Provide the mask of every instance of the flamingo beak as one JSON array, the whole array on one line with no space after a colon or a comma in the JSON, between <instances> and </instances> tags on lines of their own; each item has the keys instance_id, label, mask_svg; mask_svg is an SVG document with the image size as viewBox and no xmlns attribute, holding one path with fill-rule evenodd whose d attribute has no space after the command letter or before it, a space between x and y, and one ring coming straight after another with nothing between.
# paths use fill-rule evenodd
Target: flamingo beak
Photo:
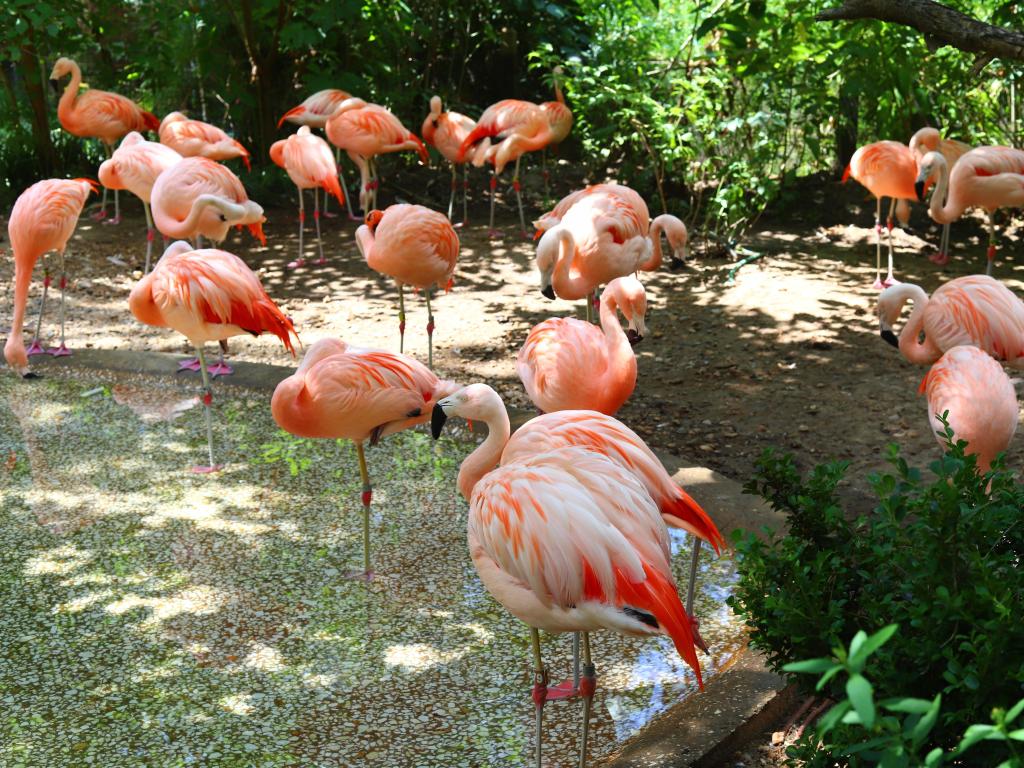
<instances>
[{"instance_id":1,"label":"flamingo beak","mask_svg":"<svg viewBox=\"0 0 1024 768\"><path fill-rule=\"evenodd\" d=\"M542 294L548 299L553 300L556 298L555 293L551 284L549 284L541 289Z\"/></svg>"},{"instance_id":2,"label":"flamingo beak","mask_svg":"<svg viewBox=\"0 0 1024 768\"><path fill-rule=\"evenodd\" d=\"M644 337L637 331L629 327L626 331L626 335L631 347L635 347L642 341Z\"/></svg>"},{"instance_id":3,"label":"flamingo beak","mask_svg":"<svg viewBox=\"0 0 1024 768\"><path fill-rule=\"evenodd\" d=\"M52 78L49 81L50 85L55 93L60 93L60 87L59 80Z\"/></svg>"},{"instance_id":4,"label":"flamingo beak","mask_svg":"<svg viewBox=\"0 0 1024 768\"><path fill-rule=\"evenodd\" d=\"M925 181L923 180L917 180L914 185L915 190L917 197L919 201L924 201Z\"/></svg>"},{"instance_id":5,"label":"flamingo beak","mask_svg":"<svg viewBox=\"0 0 1024 768\"><path fill-rule=\"evenodd\" d=\"M434 440L437 440L440 436L447 419L447 415L439 401L433 408L431 416L431 433Z\"/></svg>"},{"instance_id":6,"label":"flamingo beak","mask_svg":"<svg viewBox=\"0 0 1024 768\"><path fill-rule=\"evenodd\" d=\"M883 340L897 349L899 344L897 335L890 329L886 328L882 328L880 331L880 335Z\"/></svg>"},{"instance_id":7,"label":"flamingo beak","mask_svg":"<svg viewBox=\"0 0 1024 768\"><path fill-rule=\"evenodd\" d=\"M27 371L26 373L22 374L22 378L27 380L38 379L43 378L38 374L31 371Z\"/></svg>"}]
</instances>

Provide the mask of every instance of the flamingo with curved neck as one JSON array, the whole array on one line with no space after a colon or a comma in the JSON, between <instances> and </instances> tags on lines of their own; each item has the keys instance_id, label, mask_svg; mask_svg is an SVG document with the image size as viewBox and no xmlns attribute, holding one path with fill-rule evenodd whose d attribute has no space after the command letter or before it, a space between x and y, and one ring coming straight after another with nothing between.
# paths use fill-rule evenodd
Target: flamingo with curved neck
<instances>
[{"instance_id":1,"label":"flamingo with curved neck","mask_svg":"<svg viewBox=\"0 0 1024 768\"><path fill-rule=\"evenodd\" d=\"M663 231L673 252L670 264L670 269L676 270L684 267L689 257L688 233L685 224L675 216L668 214L663 214L652 220L650 228L650 238L652 242L652 258L638 267L642 271L653 271L660 267L662 260L662 253L661 236Z\"/></svg>"}]
</instances>

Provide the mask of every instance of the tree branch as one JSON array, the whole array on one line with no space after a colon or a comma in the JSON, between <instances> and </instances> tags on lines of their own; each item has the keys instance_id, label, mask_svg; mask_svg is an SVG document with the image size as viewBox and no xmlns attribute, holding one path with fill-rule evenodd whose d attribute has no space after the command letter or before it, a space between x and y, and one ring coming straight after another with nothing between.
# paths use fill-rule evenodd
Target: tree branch
<instances>
[{"instance_id":1,"label":"tree branch","mask_svg":"<svg viewBox=\"0 0 1024 768\"><path fill-rule=\"evenodd\" d=\"M964 51L979 54L978 70L994 57L1009 60L1024 61L1024 33L990 25L932 0L844 0L840 6L822 11L815 18L819 21L831 21L865 19L875 19L909 26L924 34L930 49L943 45L949 45Z\"/></svg>"}]
</instances>

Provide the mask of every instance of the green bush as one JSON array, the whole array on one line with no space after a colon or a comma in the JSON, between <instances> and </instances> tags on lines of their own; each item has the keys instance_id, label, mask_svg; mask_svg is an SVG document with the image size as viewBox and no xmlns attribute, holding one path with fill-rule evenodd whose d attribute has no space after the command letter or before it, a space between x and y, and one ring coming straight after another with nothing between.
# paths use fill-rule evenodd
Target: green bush
<instances>
[{"instance_id":1,"label":"green bush","mask_svg":"<svg viewBox=\"0 0 1024 768\"><path fill-rule=\"evenodd\" d=\"M821 717L815 731L787 750L787 754L805 766L830 765L833 755L840 755L851 765L875 765L913 768L924 767L931 768L951 764L972 764L980 750L970 750L982 741L989 742L990 754L1002 751L1000 768L1021 768L1024 745L1015 747L1015 742L1024 742L1024 729L1013 729L1013 724L1024 709L1024 698L1008 711L998 708L992 709L991 724L976 724L968 727L953 750L947 751L937 746L929 750L926 746L938 722L942 704L942 693L930 700L907 697L890 698L876 701L873 686L866 675L867 662L897 633L898 625L890 625L870 636L862 631L857 632L848 648L836 647L832 658L813 659L786 665L785 671L821 675L816 686L818 690L845 682L845 698Z\"/></svg>"},{"instance_id":2,"label":"green bush","mask_svg":"<svg viewBox=\"0 0 1024 768\"><path fill-rule=\"evenodd\" d=\"M979 475L974 457L965 456L963 443L953 444L951 430L946 429L948 452L930 466L935 478L927 482L890 447L890 459L895 471L870 478L879 501L872 511L850 520L836 492L847 466L839 462L816 467L805 480L799 476L792 457L767 451L759 460L755 478L746 487L747 492L758 494L788 518L789 533L763 541L750 534L736 534L741 579L730 605L745 616L755 646L762 650L775 670L802 659L823 657L862 627L874 629L897 623L906 629L900 641L888 644L875 655L878 695L929 698L943 694L942 726L933 733L934 746L951 746L952 735L987 717L993 703L1017 701L1024 681L1024 569L1020 568L1024 545L1024 490L997 461L987 475ZM843 692L837 680L825 687L832 698Z\"/></svg>"}]
</instances>

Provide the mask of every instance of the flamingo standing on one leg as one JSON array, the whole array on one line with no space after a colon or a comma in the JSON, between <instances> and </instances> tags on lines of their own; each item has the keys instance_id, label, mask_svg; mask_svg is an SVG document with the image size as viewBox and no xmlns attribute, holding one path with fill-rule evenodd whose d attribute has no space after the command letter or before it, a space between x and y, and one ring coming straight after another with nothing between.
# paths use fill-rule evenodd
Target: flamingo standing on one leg
<instances>
[{"instance_id":1,"label":"flamingo standing on one leg","mask_svg":"<svg viewBox=\"0 0 1024 768\"><path fill-rule=\"evenodd\" d=\"M947 413L948 424L953 430L955 440L964 440L968 443L966 455L978 455L978 469L983 473L988 471L996 455L1007 449L1015 433L1019 418L1019 407L1014 386L1000 364L983 351L973 346L957 346L948 350L932 367L921 382L919 391L926 394L928 405L928 416L940 447L945 448L944 429L938 417Z\"/></svg>"},{"instance_id":2,"label":"flamingo standing on one leg","mask_svg":"<svg viewBox=\"0 0 1024 768\"><path fill-rule=\"evenodd\" d=\"M469 117L453 111L442 112L442 103L440 97L435 95L430 100L431 111L424 121L421 130L424 142L438 149L451 166L451 191L448 209L448 219L452 220L457 184L457 175L456 166L461 163L457 158L459 148L464 140L477 124ZM463 159L463 221L458 226L464 226L467 222L468 163Z\"/></svg>"},{"instance_id":3,"label":"flamingo standing on one leg","mask_svg":"<svg viewBox=\"0 0 1024 768\"><path fill-rule=\"evenodd\" d=\"M165 116L159 126L160 142L178 152L182 157L204 157L211 160L222 161L241 157L247 170L251 170L250 153L241 143L230 137L224 130L205 122L192 119L180 112L172 112Z\"/></svg>"},{"instance_id":4,"label":"flamingo standing on one leg","mask_svg":"<svg viewBox=\"0 0 1024 768\"><path fill-rule=\"evenodd\" d=\"M613 416L632 394L636 386L637 363L631 347L642 339L645 333L646 296L642 285L634 276L618 277L605 287L600 302L601 327L573 318L554 318L546 320L532 328L517 357L516 369L532 402L544 413L575 409L593 410ZM629 333L624 333L616 315L617 310L622 312L629 324Z\"/></svg>"},{"instance_id":5,"label":"flamingo standing on one leg","mask_svg":"<svg viewBox=\"0 0 1024 768\"><path fill-rule=\"evenodd\" d=\"M887 289L879 296L878 309L881 338L899 349L908 362L920 365L932 364L946 351L958 345L972 345L1015 368L1024 369L1024 303L1002 283L987 275L973 275L954 279L941 286L929 297L920 287L912 284L898 284ZM898 337L891 329L907 300L913 301L913 310ZM919 340L923 330L924 340Z\"/></svg>"},{"instance_id":6,"label":"flamingo standing on one leg","mask_svg":"<svg viewBox=\"0 0 1024 768\"><path fill-rule=\"evenodd\" d=\"M405 313L403 285L409 285L424 291L428 314L428 365L432 369L432 337L435 326L430 304L431 289L436 285L446 290L450 288L460 249L459 238L449 220L440 213L419 205L400 204L391 206L383 212L374 210L367 213L366 222L356 232L357 244L363 257L371 268L394 279L399 292L400 353L404 350Z\"/></svg>"},{"instance_id":7,"label":"flamingo standing on one leg","mask_svg":"<svg viewBox=\"0 0 1024 768\"><path fill-rule=\"evenodd\" d=\"M326 134L331 143L347 152L360 169L361 178L360 203L364 213L376 207L379 182L376 172L376 157L381 154L405 151L416 151L424 163L428 162L429 156L421 140L411 132L387 109L375 104L369 104L359 98L351 98L339 105L326 124Z\"/></svg>"},{"instance_id":8,"label":"flamingo standing on one leg","mask_svg":"<svg viewBox=\"0 0 1024 768\"><path fill-rule=\"evenodd\" d=\"M559 144L566 139L573 125L573 114L566 104L561 88L560 79L563 73L563 68L559 65L553 68L552 79L556 100L541 103L540 107L547 117L552 133L550 144L556 149ZM542 150L542 173L544 181L545 204L549 196L549 175L546 165L547 148Z\"/></svg>"},{"instance_id":9,"label":"flamingo standing on one leg","mask_svg":"<svg viewBox=\"0 0 1024 768\"><path fill-rule=\"evenodd\" d=\"M312 134L309 126L301 126L298 131L287 139L276 142L271 146L270 157L275 163L284 168L297 187L299 198L299 250L297 259L287 264L288 268L298 268L304 264L303 249L303 228L305 218L302 189L314 189L314 215L319 253L318 264L325 264L321 235L319 199L317 189L325 188L325 201L328 192L335 195L340 203L344 201L344 195L339 184L337 167L329 145L321 138Z\"/></svg>"},{"instance_id":10,"label":"flamingo standing on one leg","mask_svg":"<svg viewBox=\"0 0 1024 768\"><path fill-rule=\"evenodd\" d=\"M945 157L951 170L963 155L971 149L970 145L957 140L942 139L938 129L926 127L918 130L910 139L909 146L919 163L928 152L937 151ZM949 260L949 246L950 222L944 223L938 252L929 256L930 260L939 265L947 265Z\"/></svg>"},{"instance_id":11,"label":"flamingo standing on one leg","mask_svg":"<svg viewBox=\"0 0 1024 768\"><path fill-rule=\"evenodd\" d=\"M55 356L65 356L72 353L66 347L64 338L65 314L64 292L66 287L65 254L67 243L73 233L87 198L98 187L93 181L86 179L63 180L51 179L38 182L27 189L17 198L8 223L8 233L14 260L14 302L12 328L4 348L4 355L8 364L23 378L37 377L28 369L28 355L44 353L38 341L46 296L50 282L49 272L44 269L44 286L34 338L30 349L26 351L22 337L22 330L33 269L39 257L55 249L60 257L61 308L60 313L61 338L60 347L46 351Z\"/></svg>"},{"instance_id":12,"label":"flamingo standing on one leg","mask_svg":"<svg viewBox=\"0 0 1024 768\"><path fill-rule=\"evenodd\" d=\"M489 236L493 237L501 235L494 227L495 198L497 179L507 163L515 159L516 165L512 184L516 194L523 236L528 237L520 192L519 173L521 158L524 153L543 149L551 142L552 128L544 111L537 105L531 102L508 99L496 103L487 108L478 121L475 128L464 139L455 158L459 162L465 161L468 151L473 147L473 164L480 168L486 161L493 165L490 187L491 195ZM497 139L499 143L492 145L492 139Z\"/></svg>"},{"instance_id":13,"label":"flamingo standing on one leg","mask_svg":"<svg viewBox=\"0 0 1024 768\"><path fill-rule=\"evenodd\" d=\"M232 226L247 226L251 233L265 246L266 241L262 228L265 219L262 207L249 199L241 182L227 167L206 158L185 158L158 176L151 193L152 212L155 224L163 235L174 238L192 238L197 248L202 246L201 238L206 237L216 242L223 242ZM215 375L229 375L234 372L222 359L228 341L220 339L222 352L217 363L208 369ZM196 358L179 362L179 370L199 370L200 360Z\"/></svg>"},{"instance_id":14,"label":"flamingo standing on one leg","mask_svg":"<svg viewBox=\"0 0 1024 768\"><path fill-rule=\"evenodd\" d=\"M457 384L439 379L428 369L411 357L378 350L359 348L335 339L321 339L308 349L295 373L277 385L271 403L271 412L277 424L289 432L302 437L348 439L356 443L362 483L364 578L372 578L369 553L369 514L372 492L363 445L368 439L372 447L382 438L428 420L434 405L439 399L459 388Z\"/></svg>"},{"instance_id":15,"label":"flamingo standing on one leg","mask_svg":"<svg viewBox=\"0 0 1024 768\"><path fill-rule=\"evenodd\" d=\"M138 132L131 132L125 136L117 150L99 168L99 179L104 187L118 190L127 189L142 200L147 224L147 240L145 272L149 273L154 235L154 227L150 210L152 187L160 173L183 159L175 150L160 143L147 141Z\"/></svg>"},{"instance_id":16,"label":"flamingo standing on one leg","mask_svg":"<svg viewBox=\"0 0 1024 768\"><path fill-rule=\"evenodd\" d=\"M338 89L326 89L317 92L305 99L302 103L286 112L280 119L277 128L280 128L285 121L324 130L328 119L340 104L352 97L348 92ZM340 154L340 149L335 147L334 155L339 174L339 179L350 220L361 220L352 212L350 197L341 167ZM325 197L324 216L334 216L329 214L327 208L328 199Z\"/></svg>"},{"instance_id":17,"label":"flamingo standing on one leg","mask_svg":"<svg viewBox=\"0 0 1024 768\"><path fill-rule=\"evenodd\" d=\"M59 80L69 74L70 80L61 97L58 106L58 120L64 129L73 135L85 138L99 138L106 148L108 158L112 155L114 147L126 134L132 131L158 130L160 123L156 116L142 109L130 99L114 93L93 89L79 93L82 77L80 68L72 59L61 57L55 64L50 75L50 81L55 89L59 89ZM93 218L102 219L106 217L107 191L104 187L101 209ZM109 221L115 224L120 222L119 197L115 188L115 217Z\"/></svg>"},{"instance_id":18,"label":"flamingo standing on one leg","mask_svg":"<svg viewBox=\"0 0 1024 768\"><path fill-rule=\"evenodd\" d=\"M986 146L973 149L962 155L951 172L946 158L938 152L929 152L922 158L916 184L918 198L923 199L925 184L936 175L937 183L929 205L929 215L938 223L947 224L959 218L968 207L981 207L988 213L989 233L986 274L991 275L996 253L995 210L1002 207L1024 207L1024 151L1008 147Z\"/></svg>"},{"instance_id":19,"label":"flamingo standing on one leg","mask_svg":"<svg viewBox=\"0 0 1024 768\"><path fill-rule=\"evenodd\" d=\"M442 399L434 407L431 430L436 438L450 415L486 422L488 438L461 465L457 487L470 504L468 535L471 558L486 589L514 615L530 627L534 661L533 699L536 713L536 766L541 766L542 709L547 699L564 697L564 688L548 689L548 676L541 657L539 631L583 633L584 672L578 691L584 701L580 763L584 765L592 699L596 686L596 672L590 656L589 632L605 628L629 635L668 635L703 687L695 645L707 651L679 597L669 562L668 535L657 504L644 484L619 456L638 446L599 443L598 435L579 445L561 445L507 457L511 426L501 398L487 385L474 384ZM563 413L585 421L600 414L575 411Z\"/></svg>"},{"instance_id":20,"label":"flamingo standing on one leg","mask_svg":"<svg viewBox=\"0 0 1024 768\"><path fill-rule=\"evenodd\" d=\"M859 148L854 154L843 176L844 182L851 176L867 188L876 199L876 280L873 286L877 291L897 283L893 275L893 248L892 241L893 213L897 199L917 199L914 183L918 171L917 162L913 152L903 143L888 140L873 143ZM888 237L888 272L884 282L881 278L881 197L892 197L887 221Z\"/></svg>"},{"instance_id":21,"label":"flamingo standing on one leg","mask_svg":"<svg viewBox=\"0 0 1024 768\"><path fill-rule=\"evenodd\" d=\"M207 430L209 465L193 467L193 472L206 473L220 469L214 462L211 410L212 392L202 346L209 341L223 341L234 336L249 334L256 336L268 332L278 337L294 357L291 335L297 335L291 321L268 296L255 273L236 255L217 249L194 249L187 242L179 241L169 246L152 271L134 286L129 297L129 308L138 320L151 326L172 328L186 336L196 349L203 378L203 401Z\"/></svg>"}]
</instances>

